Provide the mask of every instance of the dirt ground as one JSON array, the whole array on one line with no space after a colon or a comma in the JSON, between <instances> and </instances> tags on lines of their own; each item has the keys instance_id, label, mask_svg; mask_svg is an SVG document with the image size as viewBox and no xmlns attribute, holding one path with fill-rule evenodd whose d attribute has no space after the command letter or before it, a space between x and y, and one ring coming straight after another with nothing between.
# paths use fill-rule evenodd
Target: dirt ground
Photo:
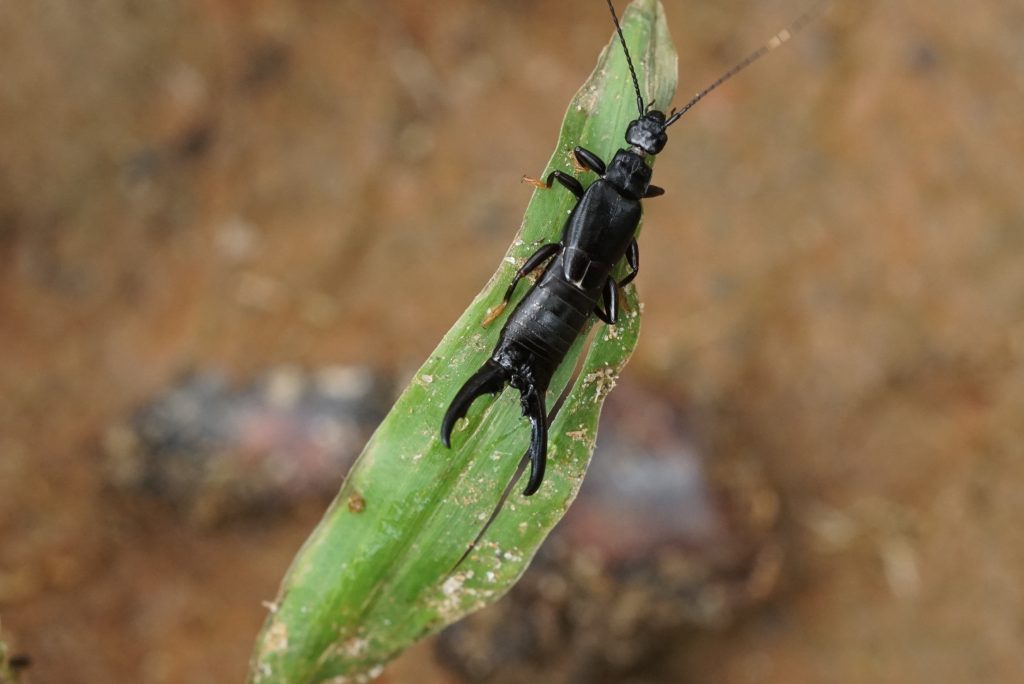
<instances>
[{"instance_id":1,"label":"dirt ground","mask_svg":"<svg viewBox=\"0 0 1024 684\"><path fill-rule=\"evenodd\" d=\"M253 638L291 556L319 516L323 502L300 504L287 515L209 527L186 525L168 507L111 493L103 472L103 439L109 426L192 367L216 367L241 380L277 364L355 363L400 373L416 367L493 271L517 225L529 194L519 175L539 172L551 151L563 109L611 32L603 3L242 0L55 2L0 5L0 637L35 660L29 682L225 682L242 680ZM1024 457L1024 46L1024 4L1009 1L917 3L837 0L820 22L706 100L675 127L655 172L667 195L647 203L639 287L646 309L640 346L626 373L677 397L721 450L758 461L780 497L786 558L780 589L768 604L734 624L677 643L670 682L1024 682ZM680 59L680 93L695 92L796 14L799 2L665 0ZM427 643L401 658L384 676L392 682L446 681Z\"/></svg>"}]
</instances>

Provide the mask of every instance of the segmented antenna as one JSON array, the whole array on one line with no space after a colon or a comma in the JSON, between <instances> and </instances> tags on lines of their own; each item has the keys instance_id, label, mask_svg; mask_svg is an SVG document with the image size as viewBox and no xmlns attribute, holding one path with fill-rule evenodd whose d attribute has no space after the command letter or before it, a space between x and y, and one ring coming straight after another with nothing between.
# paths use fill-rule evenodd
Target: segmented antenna
<instances>
[{"instance_id":1,"label":"segmented antenna","mask_svg":"<svg viewBox=\"0 0 1024 684\"><path fill-rule=\"evenodd\" d=\"M611 0L607 0L608 7L611 13L616 30L621 44L623 48L636 93L638 111L642 117L645 113L645 105L641 94L637 76L623 34L618 17L616 13Z\"/></svg>"},{"instance_id":2,"label":"segmented antenna","mask_svg":"<svg viewBox=\"0 0 1024 684\"><path fill-rule=\"evenodd\" d=\"M751 53L708 86L699 92L679 110L673 109L669 117L662 128L666 128L672 124L708 94L722 84L768 53L786 42L820 14L830 0L821 0L802 14L788 26L774 35L760 47Z\"/></svg>"}]
</instances>

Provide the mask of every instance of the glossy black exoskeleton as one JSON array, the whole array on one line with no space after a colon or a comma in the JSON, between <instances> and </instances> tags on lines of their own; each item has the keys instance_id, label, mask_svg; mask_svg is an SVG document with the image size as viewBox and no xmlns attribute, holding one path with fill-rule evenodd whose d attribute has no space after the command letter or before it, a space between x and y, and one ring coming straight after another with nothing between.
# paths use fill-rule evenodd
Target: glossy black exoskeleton
<instances>
[{"instance_id":1,"label":"glossy black exoskeleton","mask_svg":"<svg viewBox=\"0 0 1024 684\"><path fill-rule=\"evenodd\" d=\"M544 183L528 179L539 187L550 188L556 180L579 199L567 219L559 242L542 245L519 268L492 320L509 302L520 279L548 262L541 276L515 308L500 333L499 341L489 360L458 390L442 421L441 440L449 448L455 421L465 416L475 398L499 392L508 384L520 391L523 412L532 425L532 438L528 453L531 471L524 495L535 494L544 477L547 445L547 419L545 396L551 378L593 314L611 326L618 321L620 288L633 281L639 270L639 251L635 237L642 213L641 200L663 194L664 189L651 184L652 170L648 160L662 151L667 142L666 129L711 90L784 41L811 16L805 16L763 46L694 97L682 109L665 114L644 104L636 74L612 2L607 1L631 74L640 116L629 124L624 137L629 146L616 152L609 165L583 146L574 148L574 157L580 166L600 176L586 190L576 178L562 171L552 171ZM614 280L613 269L624 257L631 271L619 281Z\"/></svg>"}]
</instances>

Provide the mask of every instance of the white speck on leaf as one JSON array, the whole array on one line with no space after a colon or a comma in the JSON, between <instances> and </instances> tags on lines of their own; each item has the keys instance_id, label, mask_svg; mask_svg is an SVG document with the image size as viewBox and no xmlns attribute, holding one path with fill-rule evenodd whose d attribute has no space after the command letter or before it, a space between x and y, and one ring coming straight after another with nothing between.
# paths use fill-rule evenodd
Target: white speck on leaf
<instances>
[{"instance_id":1,"label":"white speck on leaf","mask_svg":"<svg viewBox=\"0 0 1024 684\"><path fill-rule=\"evenodd\" d=\"M350 657L356 658L362 655L365 651L369 643L366 638L360 638L354 637L347 640L341 644L341 651Z\"/></svg>"},{"instance_id":2,"label":"white speck on leaf","mask_svg":"<svg viewBox=\"0 0 1024 684\"><path fill-rule=\"evenodd\" d=\"M262 653L264 657L268 655L285 652L288 648L288 627L286 623L275 621L269 629L265 638Z\"/></svg>"},{"instance_id":3,"label":"white speck on leaf","mask_svg":"<svg viewBox=\"0 0 1024 684\"><path fill-rule=\"evenodd\" d=\"M588 385L592 384L596 387L595 399L599 401L606 397L615 386L617 378L617 374L615 369L611 367L606 367L589 374L584 378L584 383Z\"/></svg>"},{"instance_id":4,"label":"white speck on leaf","mask_svg":"<svg viewBox=\"0 0 1024 684\"><path fill-rule=\"evenodd\" d=\"M466 578L461 575L453 575L446 580L442 586L442 592L447 596L451 596L461 589Z\"/></svg>"}]
</instances>

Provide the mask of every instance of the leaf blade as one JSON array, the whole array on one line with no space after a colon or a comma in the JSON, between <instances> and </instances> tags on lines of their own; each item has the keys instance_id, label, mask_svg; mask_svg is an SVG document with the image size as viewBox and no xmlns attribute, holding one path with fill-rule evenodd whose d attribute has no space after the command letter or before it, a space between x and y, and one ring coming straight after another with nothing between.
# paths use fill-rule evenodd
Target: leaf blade
<instances>
[{"instance_id":1,"label":"leaf blade","mask_svg":"<svg viewBox=\"0 0 1024 684\"><path fill-rule=\"evenodd\" d=\"M479 324L508 283L515 268L539 243L557 240L574 199L569 192L534 191L519 233L497 272L424 364L365 448L327 512L295 558L257 642L250 673L252 682L320 682L334 677L373 678L384 663L416 639L501 596L523 572L540 544L576 495L592 451L602 400L634 348L639 328L639 305L634 288L627 289L628 312L616 327L602 327L587 354L579 376L551 427L551 467L542 489L529 500L515 493L480 545L455 574L451 567L473 540L514 473L529 439L513 389L491 402L478 401L453 437L453 450L445 449L436 437L441 417L461 383L485 361L496 342L500 326L482 329ZM626 123L636 116L632 86L620 47L613 36L592 74L570 103L555 151L545 170L572 169L569 155L577 143L608 159L620 145ZM669 102L675 89L676 57L658 0L637 0L624 12L622 25L648 99ZM550 386L555 397L568 382L585 337L581 336Z\"/></svg>"}]
</instances>

